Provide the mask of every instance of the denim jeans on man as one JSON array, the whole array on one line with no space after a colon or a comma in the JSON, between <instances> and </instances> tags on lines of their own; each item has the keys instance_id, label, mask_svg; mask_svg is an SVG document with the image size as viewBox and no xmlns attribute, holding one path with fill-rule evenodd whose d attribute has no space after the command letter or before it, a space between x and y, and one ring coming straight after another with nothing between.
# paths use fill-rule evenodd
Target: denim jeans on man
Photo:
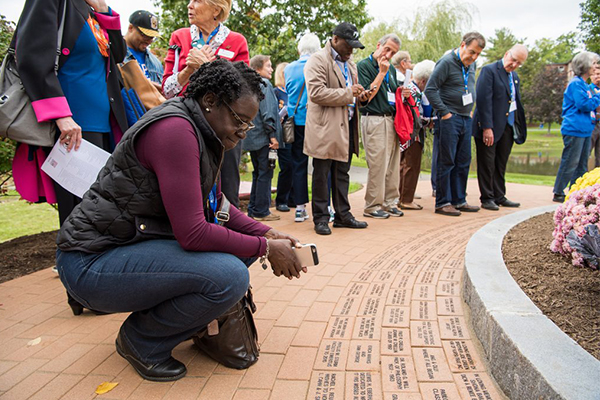
<instances>
[{"instance_id":1,"label":"denim jeans on man","mask_svg":"<svg viewBox=\"0 0 600 400\"><path fill-rule=\"evenodd\" d=\"M269 208L271 203L271 184L274 170L269 167L269 146L267 145L256 151L250 151L250 155L253 167L251 195L248 207L248 216L253 217L265 217L270 214Z\"/></svg>"},{"instance_id":2,"label":"denim jeans on man","mask_svg":"<svg viewBox=\"0 0 600 400\"><path fill-rule=\"evenodd\" d=\"M553 191L554 194L564 194L564 189L568 186L573 185L577 179L587 172L587 164L591 149L591 137L579 137L567 135L562 135L564 146L562 154L560 166L557 174Z\"/></svg>"},{"instance_id":3,"label":"denim jeans on man","mask_svg":"<svg viewBox=\"0 0 600 400\"><path fill-rule=\"evenodd\" d=\"M471 158L471 129L472 119L467 116L454 114L451 118L444 120L440 118L439 149L437 160L436 201L435 207L438 208L448 205L459 206L466 204L466 188Z\"/></svg>"},{"instance_id":4,"label":"denim jeans on man","mask_svg":"<svg viewBox=\"0 0 600 400\"><path fill-rule=\"evenodd\" d=\"M242 259L227 253L184 251L176 240L150 240L117 247L99 254L93 254L76 251L57 251L57 268L62 282L71 296L87 308L111 313L132 312L122 325L120 334L134 352L136 357L146 363L157 363L167 360L174 347L205 327L210 322L224 313L243 297L249 287L249 276L247 268L255 259Z\"/></svg>"}]
</instances>

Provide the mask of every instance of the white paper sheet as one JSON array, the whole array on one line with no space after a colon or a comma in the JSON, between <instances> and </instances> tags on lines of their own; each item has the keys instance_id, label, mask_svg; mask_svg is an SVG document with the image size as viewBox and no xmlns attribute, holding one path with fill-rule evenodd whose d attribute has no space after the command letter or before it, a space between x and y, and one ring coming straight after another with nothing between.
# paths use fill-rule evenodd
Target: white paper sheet
<instances>
[{"instance_id":1,"label":"white paper sheet","mask_svg":"<svg viewBox=\"0 0 600 400\"><path fill-rule=\"evenodd\" d=\"M82 198L85 193L95 181L99 172L106 163L110 155L109 153L85 140L82 140L80 148L77 151L73 150L67 153L66 146L61 144L57 141L41 168L47 174L55 181L64 188L78 197Z\"/></svg>"},{"instance_id":2,"label":"white paper sheet","mask_svg":"<svg viewBox=\"0 0 600 400\"><path fill-rule=\"evenodd\" d=\"M407 69L405 73L405 78L403 86L405 87L409 87L410 84L412 79L412 70L408 69Z\"/></svg>"}]
</instances>

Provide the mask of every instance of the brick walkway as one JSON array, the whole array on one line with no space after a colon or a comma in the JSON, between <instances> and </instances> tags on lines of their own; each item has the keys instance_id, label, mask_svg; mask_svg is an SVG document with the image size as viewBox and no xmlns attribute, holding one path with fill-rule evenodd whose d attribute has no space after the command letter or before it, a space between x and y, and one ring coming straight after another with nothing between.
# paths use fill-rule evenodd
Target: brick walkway
<instances>
[{"instance_id":1,"label":"brick walkway","mask_svg":"<svg viewBox=\"0 0 600 400\"><path fill-rule=\"evenodd\" d=\"M365 230L333 229L333 234L325 237L316 235L311 222L293 223L293 213L284 214L273 227L295 234L303 243L317 243L321 263L297 280L289 281L253 265L250 272L258 309L255 316L262 345L260 361L248 370L240 371L224 368L196 351L188 341L175 348L174 355L188 366L188 375L175 383L154 383L142 380L115 351L114 339L125 314L98 316L87 313L76 317L71 314L62 285L54 274L48 269L0 285L0 399L170 399L252 399L387 399L423 400L438 399L504 399L486 371L477 340L470 330L468 309L463 304L460 291L465 247L472 234L485 223L514 210L486 211L454 218L434 215L428 182L419 182L423 211L409 211L400 219L368 220L369 228ZM508 184L510 199L521 201L522 209L550 204L551 188ZM115 389L101 396L94 395L95 388L104 381L120 383ZM355 215L361 215L364 191L350 195ZM477 204L476 182L469 181L471 204Z\"/></svg>"}]
</instances>

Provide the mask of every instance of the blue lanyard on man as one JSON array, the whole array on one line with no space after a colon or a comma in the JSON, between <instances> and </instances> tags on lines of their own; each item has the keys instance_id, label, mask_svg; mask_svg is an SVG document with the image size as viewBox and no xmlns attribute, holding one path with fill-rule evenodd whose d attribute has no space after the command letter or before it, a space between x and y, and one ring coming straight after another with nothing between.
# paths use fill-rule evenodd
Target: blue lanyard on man
<instances>
[{"instance_id":1,"label":"blue lanyard on man","mask_svg":"<svg viewBox=\"0 0 600 400\"><path fill-rule=\"evenodd\" d=\"M468 67L465 71L465 67L460 57L460 48L458 48L456 53L461 64L462 72L464 80L465 93L469 94L468 89L468 81L469 71Z\"/></svg>"},{"instance_id":2,"label":"blue lanyard on man","mask_svg":"<svg viewBox=\"0 0 600 400\"><path fill-rule=\"evenodd\" d=\"M209 35L206 41L204 41L203 37L202 32L199 31L199 37L198 39L193 41L192 44L193 47L199 48L205 45L209 45L211 41L218 32L220 27L220 23Z\"/></svg>"}]
</instances>

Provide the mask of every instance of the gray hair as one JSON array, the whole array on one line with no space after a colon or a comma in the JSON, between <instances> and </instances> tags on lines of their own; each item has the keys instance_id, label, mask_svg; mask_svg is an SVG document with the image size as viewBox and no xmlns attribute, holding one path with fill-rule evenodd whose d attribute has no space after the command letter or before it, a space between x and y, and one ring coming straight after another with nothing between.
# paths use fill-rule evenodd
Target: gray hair
<instances>
[{"instance_id":1,"label":"gray hair","mask_svg":"<svg viewBox=\"0 0 600 400\"><path fill-rule=\"evenodd\" d=\"M299 55L310 55L315 53L320 50L321 46L320 41L317 35L313 33L308 32L300 38L299 42L297 47Z\"/></svg>"},{"instance_id":2,"label":"gray hair","mask_svg":"<svg viewBox=\"0 0 600 400\"><path fill-rule=\"evenodd\" d=\"M392 57L391 61L392 65L397 68L399 66L401 62L406 60L410 58L410 55L408 51L399 51Z\"/></svg>"},{"instance_id":3,"label":"gray hair","mask_svg":"<svg viewBox=\"0 0 600 400\"><path fill-rule=\"evenodd\" d=\"M387 34L380 38L378 42L379 45L383 45L389 40L393 41L394 42L400 47L401 47L401 41L399 37L395 34L393 33L389 33L391 34Z\"/></svg>"},{"instance_id":4,"label":"gray hair","mask_svg":"<svg viewBox=\"0 0 600 400\"><path fill-rule=\"evenodd\" d=\"M423 80L427 81L430 77L433 71L435 66L435 62L430 60L423 60L415 65L414 67L412 76L414 81L418 81Z\"/></svg>"},{"instance_id":5,"label":"gray hair","mask_svg":"<svg viewBox=\"0 0 600 400\"><path fill-rule=\"evenodd\" d=\"M584 51L579 53L573 58L571 62L573 71L576 76L580 76L588 73L594 64L598 62L600 59L599 55L592 52Z\"/></svg>"},{"instance_id":6,"label":"gray hair","mask_svg":"<svg viewBox=\"0 0 600 400\"><path fill-rule=\"evenodd\" d=\"M469 32L464 35L462 39L466 46L469 46L472 42L476 40L479 47L483 49L486 45L486 41L483 35L478 32L472 31L474 32Z\"/></svg>"}]
</instances>

